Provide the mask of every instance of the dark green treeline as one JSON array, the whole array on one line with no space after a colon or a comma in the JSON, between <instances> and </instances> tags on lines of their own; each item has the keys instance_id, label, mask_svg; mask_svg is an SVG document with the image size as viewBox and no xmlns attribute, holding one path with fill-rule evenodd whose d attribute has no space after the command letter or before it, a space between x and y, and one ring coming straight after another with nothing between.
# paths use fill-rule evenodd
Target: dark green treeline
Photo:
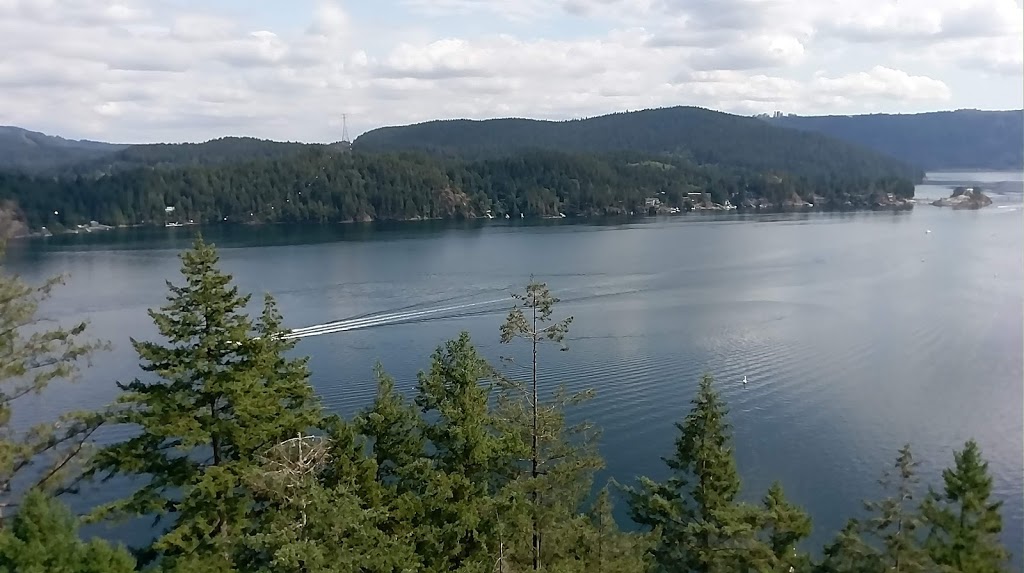
<instances>
[{"instance_id":1,"label":"dark green treeline","mask_svg":"<svg viewBox=\"0 0 1024 573\"><path fill-rule=\"evenodd\" d=\"M94 221L109 225L163 225L167 223L210 223L335 222L386 220L446 219L485 217L542 217L611 215L646 212L645 199L652 198L681 209L713 203L779 209L810 202L821 208L871 208L886 201L886 195L913 197L914 178L884 163L866 163L858 169L827 162L797 169L768 170L695 162L685 155L620 153L589 154L540 151L476 160L408 153L353 153L329 147L311 147L284 157L271 157L220 164L136 168L99 175L34 176L0 172L0 200L33 230L44 226L54 231Z\"/></svg>"},{"instance_id":2,"label":"dark green treeline","mask_svg":"<svg viewBox=\"0 0 1024 573\"><path fill-rule=\"evenodd\" d=\"M991 499L992 480L976 443L968 441L935 489L921 490L909 446L902 449L882 481L888 497L870 502L814 560L802 542L812 530L811 518L774 484L757 503L743 503L726 408L709 376L702 379L690 410L679 423L675 450L665 459L672 476L663 482L642 478L634 487L606 486L595 492L594 474L602 467L593 426L567 424L564 413L592 393L540 392L534 380L543 363L520 364L523 378L509 377L480 357L467 333L442 344L432 355L411 396L402 395L381 368L375 401L351 420L324 413L310 384L306 359L292 357L274 301L267 297L255 318L244 312L249 299L220 271L214 247L200 241L182 257L182 282L170 285L166 305L150 312L162 340L133 342L146 376L121 385L121 397L102 413L75 412L25 433L10 427L10 414L21 396L74 373L75 365L100 347L82 339L84 326L53 330L32 322L51 284L37 290L7 275L0 276L0 477L3 520L0 524L0 572L116 573L139 570L177 572L557 572L772 572L1005 571L1009 555L999 543L1000 505ZM154 542L131 551L99 541L81 541L76 532L77 520L51 496L78 479L100 480L125 475L140 488L87 516L91 520L146 516L159 519ZM560 343L571 321L557 318L557 301L543 285L531 281L501 329L501 342L512 344ZM138 431L126 441L88 452L89 436L101 424L131 424ZM641 532L623 531L612 517L613 498L623 499Z\"/></svg>"}]
</instances>

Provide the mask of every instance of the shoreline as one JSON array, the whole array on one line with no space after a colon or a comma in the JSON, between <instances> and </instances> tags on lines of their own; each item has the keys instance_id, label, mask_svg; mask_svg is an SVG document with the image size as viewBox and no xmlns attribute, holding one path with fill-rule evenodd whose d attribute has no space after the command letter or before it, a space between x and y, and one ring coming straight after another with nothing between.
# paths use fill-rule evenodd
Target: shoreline
<instances>
[{"instance_id":1,"label":"shoreline","mask_svg":"<svg viewBox=\"0 0 1024 573\"><path fill-rule=\"evenodd\" d=\"M45 228L12 236L9 240L43 239L54 236L85 235L99 235L126 229L181 229L193 227L208 228L214 227L241 226L249 227L294 225L299 226L326 226L336 225L357 227L362 226L446 222L450 223L483 222L492 221L497 224L530 223L560 221L640 220L660 218L673 218L691 216L736 215L753 215L829 213L864 213L912 211L917 203L913 198L904 203L869 207L843 207L793 206L781 208L700 208L672 213L635 213L583 214L559 216L534 216L522 218L512 218L480 216L440 217L419 217L403 219L373 219L318 222L310 221L213 221L206 223L189 223L171 226L145 223L118 225L101 225L93 227L86 226L58 231Z\"/></svg>"}]
</instances>

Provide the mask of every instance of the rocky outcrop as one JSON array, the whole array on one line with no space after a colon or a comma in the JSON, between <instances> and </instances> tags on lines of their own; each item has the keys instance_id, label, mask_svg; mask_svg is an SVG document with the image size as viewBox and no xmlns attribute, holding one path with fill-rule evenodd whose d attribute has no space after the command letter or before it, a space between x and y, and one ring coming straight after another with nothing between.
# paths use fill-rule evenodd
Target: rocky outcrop
<instances>
[{"instance_id":1,"label":"rocky outcrop","mask_svg":"<svg viewBox=\"0 0 1024 573\"><path fill-rule=\"evenodd\" d=\"M435 192L436 206L438 211L437 215L443 218L464 217L471 218L476 216L472 208L469 196L461 190L447 186Z\"/></svg>"},{"instance_id":2,"label":"rocky outcrop","mask_svg":"<svg viewBox=\"0 0 1024 573\"><path fill-rule=\"evenodd\" d=\"M28 227L24 221L20 210L17 205L12 202L4 201L0 206L0 241L10 238L26 236L28 233Z\"/></svg>"},{"instance_id":3,"label":"rocky outcrop","mask_svg":"<svg viewBox=\"0 0 1024 573\"><path fill-rule=\"evenodd\" d=\"M950 197L933 201L931 205L943 207L947 206L951 207L955 210L975 210L992 204L992 200L984 194L980 188L976 187L956 187Z\"/></svg>"}]
</instances>

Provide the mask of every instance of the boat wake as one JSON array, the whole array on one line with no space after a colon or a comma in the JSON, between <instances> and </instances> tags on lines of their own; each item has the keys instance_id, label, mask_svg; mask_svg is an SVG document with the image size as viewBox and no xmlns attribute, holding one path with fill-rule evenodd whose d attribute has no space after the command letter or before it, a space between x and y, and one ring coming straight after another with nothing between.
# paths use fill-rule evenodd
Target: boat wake
<instances>
[{"instance_id":1,"label":"boat wake","mask_svg":"<svg viewBox=\"0 0 1024 573\"><path fill-rule=\"evenodd\" d=\"M496 299L470 302L466 300L479 297L483 292L469 293L442 299L419 303L399 308L384 310L294 329L290 330L281 337L285 339L297 339L382 326L417 323L429 321L460 318L509 312L516 301L509 296ZM642 289L614 287L607 289L589 287L580 292L570 292L569 296L560 300L564 303L574 303L638 293ZM486 290L485 292L511 291L511 286ZM465 302L435 306L460 300Z\"/></svg>"},{"instance_id":2,"label":"boat wake","mask_svg":"<svg viewBox=\"0 0 1024 573\"><path fill-rule=\"evenodd\" d=\"M290 330L281 338L290 339L297 339L387 325L406 324L440 319L457 318L506 310L512 305L509 297L426 309L384 312L349 318Z\"/></svg>"}]
</instances>

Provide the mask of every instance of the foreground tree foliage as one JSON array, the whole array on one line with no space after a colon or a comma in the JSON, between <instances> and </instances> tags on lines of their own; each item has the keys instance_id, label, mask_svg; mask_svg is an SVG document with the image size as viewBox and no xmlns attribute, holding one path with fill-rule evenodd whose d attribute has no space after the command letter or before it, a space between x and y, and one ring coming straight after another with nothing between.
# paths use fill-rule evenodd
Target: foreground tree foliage
<instances>
[{"instance_id":1,"label":"foreground tree foliage","mask_svg":"<svg viewBox=\"0 0 1024 573\"><path fill-rule=\"evenodd\" d=\"M943 471L944 489L940 492L931 489L922 504L913 503L918 489L915 469L918 463L914 461L909 444L900 449L893 468L880 482L891 495L883 500L864 503L869 516L866 520L851 520L825 550L825 556L818 570L827 573L879 573L891 571L992 572L1008 571L1009 554L996 537L1002 528L999 502L990 501L992 479L976 443L972 440L966 443L963 450L954 454L955 466Z\"/></svg>"},{"instance_id":2,"label":"foreground tree foliage","mask_svg":"<svg viewBox=\"0 0 1024 573\"><path fill-rule=\"evenodd\" d=\"M513 430L488 407L495 389L493 368L475 351L467 334L463 333L457 340L451 341L434 353L430 369L419 376L415 402L422 412L421 420L431 420L422 426L423 435L430 447L429 462L430 474L420 498L430 504L424 512L431 520L418 528L426 537L424 546L435 549L422 554L431 559L424 564L428 570L472 571L490 571L503 551L503 544L510 542L500 535L502 515L507 520L519 509L508 487L515 477L515 461L523 455L524 447Z\"/></svg>"},{"instance_id":3,"label":"foreground tree foliage","mask_svg":"<svg viewBox=\"0 0 1024 573\"><path fill-rule=\"evenodd\" d=\"M63 281L63 277L53 278L38 286L30 285L0 269L0 525L7 513L7 508L16 505L19 499L27 490L41 488L53 491L61 489L88 447L88 440L102 422L102 416L94 412L69 412L50 422L41 423L27 429L12 427L11 422L15 407L28 396L46 391L54 381L75 379L79 366L106 345L85 339L86 322L57 327L39 313L39 307ZM4 235L8 227L0 221L0 258L5 248Z\"/></svg>"},{"instance_id":4,"label":"foreground tree foliage","mask_svg":"<svg viewBox=\"0 0 1024 573\"><path fill-rule=\"evenodd\" d=\"M429 371L420 372L414 402L410 403L395 391L393 379L379 374L378 395L373 405L356 421L373 444L372 453L378 469L378 478L394 500L396 522L392 530L411 540L423 568L428 571L490 571L503 553L501 520L509 518L518 506L508 495L507 486L514 477L514 464L523 450L514 433L502 431L503 423L488 409L494 386L486 381L493 378L493 370L477 353L467 334L448 342L434 353Z\"/></svg>"},{"instance_id":5,"label":"foreground tree foliage","mask_svg":"<svg viewBox=\"0 0 1024 573\"><path fill-rule=\"evenodd\" d=\"M562 345L572 319L553 320L553 309L558 299L552 296L545 284L531 280L523 293L513 293L516 304L501 327L501 342L507 344L520 338L529 345L529 364L523 367L529 377L526 382L513 378L506 378L499 408L530 447L524 472L529 479L521 481L521 492L530 500L529 518L531 534L530 567L540 571L543 561L542 548L547 529L566 524L566 511L570 515L578 509L584 488L589 491L593 472L602 466L593 449L593 437L587 434L588 426L566 427L563 414L566 406L589 398L587 391L570 397L562 387L556 392L552 401L542 401L539 386L538 356L541 343L552 343ZM556 559L564 555L564 550L554 545L546 552ZM511 364L520 366L510 359Z\"/></svg>"},{"instance_id":6,"label":"foreground tree foliage","mask_svg":"<svg viewBox=\"0 0 1024 573\"><path fill-rule=\"evenodd\" d=\"M865 523L865 533L876 541L880 549L877 556L883 570L904 571L910 573L922 572L932 569L929 560L919 541L922 524L918 507L912 504L917 497L919 480L916 474L916 468L919 463L914 461L909 443L900 449L893 470L886 473L880 483L891 495L883 500L866 502L865 507L872 516Z\"/></svg>"},{"instance_id":7,"label":"foreground tree foliage","mask_svg":"<svg viewBox=\"0 0 1024 573\"><path fill-rule=\"evenodd\" d=\"M278 313L269 297L255 320L245 313L248 300L218 268L215 250L200 240L182 258L183 285L171 285L167 305L151 313L163 342L134 342L148 377L127 384L106 421L134 425L136 436L104 448L92 459L88 476L130 478L115 483L129 495L99 510L94 517L155 517L162 526L150 544L137 549L138 564L127 552L99 541L81 542L71 513L36 487L21 501L13 518L0 525L0 572L119 573L136 570L182 573L448 573L735 572L805 573L962 572L1005 572L1009 559L997 536L1001 529L1000 505L991 500L992 479L974 441L955 454L955 467L944 471L944 488L917 502L916 463L908 446L901 449L892 471L882 480L889 497L866 503L867 516L849 522L815 562L805 551L812 521L775 483L756 504L743 502L726 407L709 375L702 379L667 463L672 475L662 483L642 477L637 487L625 488L629 512L647 532L623 532L613 516L612 490L593 491L594 472L602 466L591 425L567 423L566 408L591 394L570 395L542 376L540 347L545 342L562 343L570 321L553 319L556 300L543 283L530 282L501 330L501 341L525 340L530 361L521 380L500 374L481 356L467 333L438 347L412 387L401 387L380 368L375 400L351 420L323 413L309 383L305 360L293 357ZM26 362L53 351L21 347Z\"/></svg>"},{"instance_id":8,"label":"foreground tree foliage","mask_svg":"<svg viewBox=\"0 0 1024 573\"><path fill-rule=\"evenodd\" d=\"M766 496L763 509L737 501L740 483L733 454L730 427L726 420L728 410L714 389L712 377L706 375L702 379L691 411L677 427L680 431L674 456L665 460L673 475L664 484L642 477L639 487L627 489L634 521L655 530L656 539L653 555L659 572L716 572L758 570L788 571L790 567L803 566L810 560L796 551L796 544L810 533L810 520L801 510L786 501L780 485L774 485Z\"/></svg>"},{"instance_id":9,"label":"foreground tree foliage","mask_svg":"<svg viewBox=\"0 0 1024 573\"><path fill-rule=\"evenodd\" d=\"M946 571L971 571L986 573L1006 570L1009 554L999 541L998 536L1002 529L1001 502L991 501L992 479L988 472L988 464L982 458L979 446L971 439L964 446L963 450L954 453L955 466L943 471L944 488L940 491L930 491L922 509L922 516L930 528L925 547L934 563Z\"/></svg>"},{"instance_id":10,"label":"foreground tree foliage","mask_svg":"<svg viewBox=\"0 0 1024 573\"><path fill-rule=\"evenodd\" d=\"M85 543L79 539L77 532L77 520L65 506L37 491L33 491L26 495L9 527L0 530L0 573L128 573L135 570L135 561L127 551L96 539Z\"/></svg>"},{"instance_id":11,"label":"foreground tree foliage","mask_svg":"<svg viewBox=\"0 0 1024 573\"><path fill-rule=\"evenodd\" d=\"M797 571L809 571L812 564L809 556L798 548L799 543L811 534L811 519L800 507L788 501L785 497L780 483L775 482L770 488L763 500L763 506L759 524L761 539L767 543L770 554L766 560L767 570L784 572Z\"/></svg>"},{"instance_id":12,"label":"foreground tree foliage","mask_svg":"<svg viewBox=\"0 0 1024 573\"><path fill-rule=\"evenodd\" d=\"M254 323L244 312L250 296L242 296L217 267L218 258L213 248L198 238L193 250L182 255L183 286L170 285L167 306L149 313L166 343L133 341L144 370L155 377L124 384L112 421L139 427L138 436L98 452L92 472L107 476L136 475L149 481L131 496L101 509L101 515L173 515L174 521L151 549L167 557L214 554L228 566L237 534L247 527L254 501L242 478L265 449L308 430L322 420L319 407L307 378L306 359L287 359L283 353L294 344L281 338L281 320L272 299L266 298L262 314Z\"/></svg>"}]
</instances>

